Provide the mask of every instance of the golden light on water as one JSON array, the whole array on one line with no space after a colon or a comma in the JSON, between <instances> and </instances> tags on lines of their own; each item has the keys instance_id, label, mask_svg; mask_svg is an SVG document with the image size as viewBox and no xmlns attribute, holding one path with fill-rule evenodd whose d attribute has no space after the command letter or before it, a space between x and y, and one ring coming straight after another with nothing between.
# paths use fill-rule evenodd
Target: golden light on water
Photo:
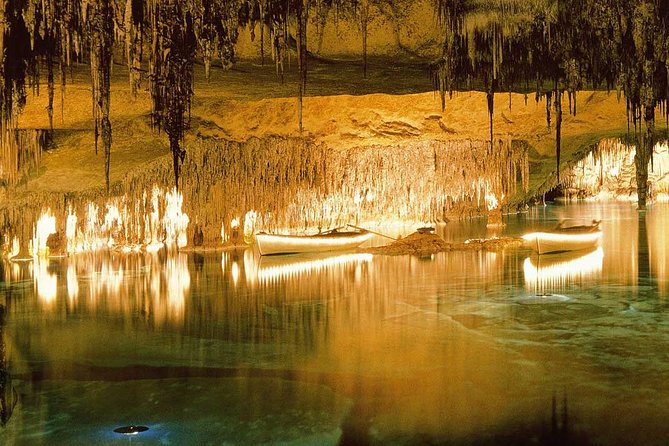
<instances>
[{"instance_id":1,"label":"golden light on water","mask_svg":"<svg viewBox=\"0 0 669 446\"><path fill-rule=\"evenodd\" d=\"M112 258L102 262L100 269L91 273L90 278L89 297L94 300L97 296L104 295L111 296L120 294L124 276L124 271L121 263L115 263Z\"/></svg>"},{"instance_id":2,"label":"golden light on water","mask_svg":"<svg viewBox=\"0 0 669 446\"><path fill-rule=\"evenodd\" d=\"M183 317L186 297L190 289L190 274L187 262L187 256L184 254L177 254L179 255L169 257L166 261L164 269L165 280L167 288L167 293L168 311L171 316L180 318Z\"/></svg>"},{"instance_id":3,"label":"golden light on water","mask_svg":"<svg viewBox=\"0 0 669 446\"><path fill-rule=\"evenodd\" d=\"M269 258L265 257L259 258L255 270L255 275L246 278L252 282L258 281L262 284L265 284L298 276L307 272L312 273L319 273L327 269L331 269L340 266L365 263L371 263L374 255L367 253L352 253L312 259L295 257Z\"/></svg>"},{"instance_id":4,"label":"golden light on water","mask_svg":"<svg viewBox=\"0 0 669 446\"><path fill-rule=\"evenodd\" d=\"M35 289L38 297L42 303L49 305L54 303L57 297L58 281L57 276L48 270L48 260L40 259L33 263L33 269Z\"/></svg>"},{"instance_id":5,"label":"golden light on water","mask_svg":"<svg viewBox=\"0 0 669 446\"><path fill-rule=\"evenodd\" d=\"M232 263L231 270L231 276L233 280L233 284L236 286L238 284L239 280L240 272L238 263L236 261Z\"/></svg>"},{"instance_id":6,"label":"golden light on water","mask_svg":"<svg viewBox=\"0 0 669 446\"><path fill-rule=\"evenodd\" d=\"M523 263L523 269L526 289L542 293L552 291L562 290L572 284L599 277L602 272L604 254L603 249L600 247L594 250L586 252L574 252L557 254L535 255L526 258Z\"/></svg>"},{"instance_id":7,"label":"golden light on water","mask_svg":"<svg viewBox=\"0 0 669 446\"><path fill-rule=\"evenodd\" d=\"M653 275L657 280L658 289L665 296L669 288L669 234L667 230L669 223L669 219L666 214L654 213L648 213L645 222L647 229L649 259L651 271Z\"/></svg>"},{"instance_id":8,"label":"golden light on water","mask_svg":"<svg viewBox=\"0 0 669 446\"><path fill-rule=\"evenodd\" d=\"M67 269L67 287L68 297L70 301L74 301L78 298L79 290L79 286L76 269L75 265L73 263L69 263Z\"/></svg>"},{"instance_id":9,"label":"golden light on water","mask_svg":"<svg viewBox=\"0 0 669 446\"><path fill-rule=\"evenodd\" d=\"M12 267L5 270L6 275L3 279L10 283L28 279L32 284L43 311L57 312L65 308L85 308L89 310L119 313L133 312L141 314L159 324L172 323L181 323L184 317L186 301L191 289L191 275L186 254L171 254L164 258L151 254L112 255L93 253L83 253L70 256L66 259L50 260L39 258L32 262L7 262Z\"/></svg>"}]
</instances>

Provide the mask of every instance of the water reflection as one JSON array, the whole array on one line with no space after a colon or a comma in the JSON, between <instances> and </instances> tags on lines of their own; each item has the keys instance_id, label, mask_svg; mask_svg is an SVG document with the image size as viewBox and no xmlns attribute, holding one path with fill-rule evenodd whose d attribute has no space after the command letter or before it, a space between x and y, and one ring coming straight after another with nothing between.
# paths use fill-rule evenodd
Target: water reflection
<instances>
[{"instance_id":1,"label":"water reflection","mask_svg":"<svg viewBox=\"0 0 669 446\"><path fill-rule=\"evenodd\" d=\"M574 285L579 285L586 281L591 281L601 276L604 254L603 249L600 247L593 250L540 255L534 254L526 258L523 264L523 268L526 288L538 295L550 294L570 288Z\"/></svg>"},{"instance_id":2,"label":"water reflection","mask_svg":"<svg viewBox=\"0 0 669 446\"><path fill-rule=\"evenodd\" d=\"M267 285L277 281L314 275L325 274L344 275L347 268L352 267L353 273L356 277L360 277L360 268L362 264L366 264L372 261L373 255L365 253L354 253L338 255L327 254L316 255L295 255L266 257L268 256L245 256L245 270L252 273L246 276L248 285Z\"/></svg>"},{"instance_id":3,"label":"water reflection","mask_svg":"<svg viewBox=\"0 0 669 446\"><path fill-rule=\"evenodd\" d=\"M167 256L152 254L107 255L103 254L82 254L63 259L39 259L27 263L5 262L2 271L4 275L5 288L11 289L27 280L32 280L34 287L34 292L41 306L41 311L57 312L64 308L69 312L118 313L131 317L136 313L140 313L153 323L160 325L166 323L183 323L185 304L190 288L191 275L187 255L178 253Z\"/></svg>"},{"instance_id":4,"label":"water reflection","mask_svg":"<svg viewBox=\"0 0 669 446\"><path fill-rule=\"evenodd\" d=\"M18 395L12 384L12 379L8 367L7 348L5 340L5 319L7 311L5 305L0 305L0 423L3 427L8 423L18 402Z\"/></svg>"},{"instance_id":5,"label":"water reflection","mask_svg":"<svg viewBox=\"0 0 669 446\"><path fill-rule=\"evenodd\" d=\"M661 295L666 296L669 291L669 231L666 230L669 228L669 212L661 212L659 211L662 206L656 204L653 209L646 213L644 217L645 221L649 262L650 262L650 272L656 278L658 287Z\"/></svg>"},{"instance_id":6,"label":"water reflection","mask_svg":"<svg viewBox=\"0 0 669 446\"><path fill-rule=\"evenodd\" d=\"M43 303L47 305L54 303L57 294L58 284L58 278L49 267L49 260L41 259L32 264L34 268L34 277L36 293Z\"/></svg>"},{"instance_id":7,"label":"water reflection","mask_svg":"<svg viewBox=\"0 0 669 446\"><path fill-rule=\"evenodd\" d=\"M182 422L184 429L210 426L211 438L220 438L216 422L239 432L250 432L249 424L275 414L264 401L269 386L277 391L274 407L289 396L279 389L288 382L292 390L308 384L314 413L329 414L330 400L338 400L337 420L342 442L381 444L457 443L472 444L530 444L529 438L547 444L587 444L582 430L595 435L598 444L652 444L651 438L666 438L664 403L669 405L669 387L664 381L669 362L660 354L669 342L669 327L657 298L666 291L667 248L664 229L669 210L655 207L645 215L645 243L637 211L623 207L599 208L588 205L547 210L543 220L507 225L509 233L522 233L530 227L550 226L565 215L590 219L598 213L604 217L602 248L589 252L536 257L523 250L448 252L422 258L411 256L372 256L356 253L258 258L250 249L207 254L76 256L34 266L3 263L1 291L12 305L6 330L16 353L8 364L19 372L22 399L9 429L46 432L56 415L37 417L38 413L80 415L92 409L101 418L125 408L119 402L107 402L110 395L129 390L145 397L133 402L135 413L145 416L173 413L165 398L197 414ZM547 305L518 305L526 294L564 292L576 298ZM645 287L646 268L640 266L644 251L648 255L649 274L665 285ZM225 406L237 408L225 424L216 419L222 399ZM634 303L635 313L622 312L621 307L638 289L644 294ZM608 423L614 413L635 413L618 427ZM284 413L288 424L307 423L303 411L297 418ZM45 388L59 388L73 382L70 392L43 393ZM643 424L643 432L629 428L631 421ZM228 438L248 438L227 430ZM211 398L212 389L228 389ZM316 422L303 430L320 429ZM20 297L15 290L28 286Z\"/></svg>"}]
</instances>

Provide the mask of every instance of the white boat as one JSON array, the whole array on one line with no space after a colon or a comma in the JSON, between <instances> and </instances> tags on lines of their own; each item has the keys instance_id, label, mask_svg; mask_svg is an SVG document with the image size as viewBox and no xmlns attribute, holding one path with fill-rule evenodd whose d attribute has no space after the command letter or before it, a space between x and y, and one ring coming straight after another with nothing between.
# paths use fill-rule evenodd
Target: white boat
<instances>
[{"instance_id":1,"label":"white boat","mask_svg":"<svg viewBox=\"0 0 669 446\"><path fill-rule=\"evenodd\" d=\"M567 227L559 226L555 229L550 231L528 233L522 236L526 247L534 250L539 254L585 250L593 249L599 246L602 233L599 227L599 222L593 221L592 225L575 226Z\"/></svg>"},{"instance_id":2,"label":"white boat","mask_svg":"<svg viewBox=\"0 0 669 446\"><path fill-rule=\"evenodd\" d=\"M324 233L306 236L259 233L255 235L256 243L260 255L307 253L333 251L352 249L356 248L369 239L372 235L370 232L362 230L350 231L340 231L335 229Z\"/></svg>"}]
</instances>

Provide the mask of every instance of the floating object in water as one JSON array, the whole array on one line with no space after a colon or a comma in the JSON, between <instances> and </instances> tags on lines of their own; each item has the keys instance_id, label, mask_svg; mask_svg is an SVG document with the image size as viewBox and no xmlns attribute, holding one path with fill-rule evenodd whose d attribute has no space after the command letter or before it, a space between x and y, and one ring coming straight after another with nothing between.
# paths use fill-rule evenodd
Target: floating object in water
<instances>
[{"instance_id":1,"label":"floating object in water","mask_svg":"<svg viewBox=\"0 0 669 446\"><path fill-rule=\"evenodd\" d=\"M553 230L549 231L528 233L522 236L526 246L531 249L535 250L538 254L543 254L591 249L596 248L599 244L602 233L600 229L598 221L594 221L591 225L564 227L560 225Z\"/></svg>"},{"instance_id":2,"label":"floating object in water","mask_svg":"<svg viewBox=\"0 0 669 446\"><path fill-rule=\"evenodd\" d=\"M145 426L131 425L127 426L125 426L114 429L114 432L119 433L125 435L136 435L142 432L149 430L149 428Z\"/></svg>"},{"instance_id":3,"label":"floating object in water","mask_svg":"<svg viewBox=\"0 0 669 446\"><path fill-rule=\"evenodd\" d=\"M357 247L369 239L372 234L368 231L363 230L349 231L340 231L336 229L327 232L309 236L287 235L260 233L256 234L256 242L260 255L321 252L352 249Z\"/></svg>"},{"instance_id":4,"label":"floating object in water","mask_svg":"<svg viewBox=\"0 0 669 446\"><path fill-rule=\"evenodd\" d=\"M11 256L10 261L15 262L31 262L33 261L33 257L31 256L21 256L17 255L17 256L12 257Z\"/></svg>"},{"instance_id":5,"label":"floating object in water","mask_svg":"<svg viewBox=\"0 0 669 446\"><path fill-rule=\"evenodd\" d=\"M435 232L435 228L434 227L426 226L424 227L422 227L418 228L416 232L420 233L421 234L431 234Z\"/></svg>"},{"instance_id":6,"label":"floating object in water","mask_svg":"<svg viewBox=\"0 0 669 446\"><path fill-rule=\"evenodd\" d=\"M525 296L518 299L517 302L521 304L540 304L557 303L566 302L571 300L571 298L563 294L541 293L534 294Z\"/></svg>"}]
</instances>

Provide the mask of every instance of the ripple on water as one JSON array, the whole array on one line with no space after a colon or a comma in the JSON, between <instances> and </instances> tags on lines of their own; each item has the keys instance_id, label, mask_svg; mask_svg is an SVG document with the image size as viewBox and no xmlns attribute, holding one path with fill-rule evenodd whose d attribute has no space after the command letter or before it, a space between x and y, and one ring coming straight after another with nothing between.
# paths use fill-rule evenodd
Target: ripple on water
<instances>
[{"instance_id":1,"label":"ripple on water","mask_svg":"<svg viewBox=\"0 0 669 446\"><path fill-rule=\"evenodd\" d=\"M547 304L567 302L572 300L572 298L563 294L543 293L536 294L531 292L530 294L522 295L516 298L515 301L516 303L525 304Z\"/></svg>"}]
</instances>

